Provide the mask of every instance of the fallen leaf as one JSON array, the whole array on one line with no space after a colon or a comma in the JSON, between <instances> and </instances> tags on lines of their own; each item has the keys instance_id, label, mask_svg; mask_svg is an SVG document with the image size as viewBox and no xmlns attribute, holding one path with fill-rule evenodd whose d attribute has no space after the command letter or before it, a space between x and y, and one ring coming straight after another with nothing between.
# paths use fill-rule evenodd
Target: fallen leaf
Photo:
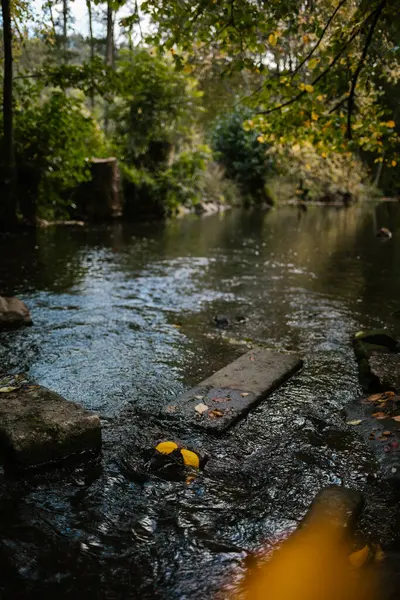
<instances>
[{"instance_id":1,"label":"fallen leaf","mask_svg":"<svg viewBox=\"0 0 400 600\"><path fill-rule=\"evenodd\" d=\"M379 419L383 419L387 418L388 415L386 413L382 412L375 412L377 413L373 413L372 416L373 417L379 420Z\"/></svg>"},{"instance_id":2,"label":"fallen leaf","mask_svg":"<svg viewBox=\"0 0 400 600\"><path fill-rule=\"evenodd\" d=\"M213 397L211 400L218 403L229 401L232 399L229 397Z\"/></svg>"},{"instance_id":3,"label":"fallen leaf","mask_svg":"<svg viewBox=\"0 0 400 600\"><path fill-rule=\"evenodd\" d=\"M245 392L246 393L241 393L241 395L242 397L246 397L250 395L249 393Z\"/></svg>"},{"instance_id":4,"label":"fallen leaf","mask_svg":"<svg viewBox=\"0 0 400 600\"><path fill-rule=\"evenodd\" d=\"M170 405L168 406L167 406L165 410L167 411L165 412L171 413L176 411L177 407L174 405Z\"/></svg>"},{"instance_id":5,"label":"fallen leaf","mask_svg":"<svg viewBox=\"0 0 400 600\"><path fill-rule=\"evenodd\" d=\"M369 439L372 440L376 439L375 438L375 435L372 431L369 435Z\"/></svg>"},{"instance_id":6,"label":"fallen leaf","mask_svg":"<svg viewBox=\"0 0 400 600\"><path fill-rule=\"evenodd\" d=\"M200 395L195 395L194 398L201 400L205 397Z\"/></svg>"},{"instance_id":7,"label":"fallen leaf","mask_svg":"<svg viewBox=\"0 0 400 600\"><path fill-rule=\"evenodd\" d=\"M214 409L209 412L209 417L213 418L217 418L222 417L224 413L220 410Z\"/></svg>"},{"instance_id":8,"label":"fallen leaf","mask_svg":"<svg viewBox=\"0 0 400 600\"><path fill-rule=\"evenodd\" d=\"M383 431L382 434L384 436L388 436L392 435L392 432L390 431Z\"/></svg>"},{"instance_id":9,"label":"fallen leaf","mask_svg":"<svg viewBox=\"0 0 400 600\"><path fill-rule=\"evenodd\" d=\"M356 420L352 420L347 422L348 425L352 425L355 426L359 425L362 421L362 419L358 419Z\"/></svg>"},{"instance_id":10,"label":"fallen leaf","mask_svg":"<svg viewBox=\"0 0 400 600\"><path fill-rule=\"evenodd\" d=\"M387 397L391 397L395 395L395 392L391 391L388 391L384 392L384 395Z\"/></svg>"},{"instance_id":11,"label":"fallen leaf","mask_svg":"<svg viewBox=\"0 0 400 600\"><path fill-rule=\"evenodd\" d=\"M368 560L370 556L370 549L368 545L367 545L362 548L362 549L357 551L353 553L349 556L349 561L352 567L355 568L359 568L363 566Z\"/></svg>"},{"instance_id":12,"label":"fallen leaf","mask_svg":"<svg viewBox=\"0 0 400 600\"><path fill-rule=\"evenodd\" d=\"M203 403L199 403L201 404L196 405L194 410L199 414L201 415L207 411L208 411L209 407Z\"/></svg>"},{"instance_id":13,"label":"fallen leaf","mask_svg":"<svg viewBox=\"0 0 400 600\"><path fill-rule=\"evenodd\" d=\"M188 485L196 479L196 476L192 474L193 475L189 475L186 479L186 484Z\"/></svg>"},{"instance_id":14,"label":"fallen leaf","mask_svg":"<svg viewBox=\"0 0 400 600\"><path fill-rule=\"evenodd\" d=\"M376 393L378 394L374 394L367 397L367 400L371 402L375 402L380 400L382 398L383 394L384 393Z\"/></svg>"},{"instance_id":15,"label":"fallen leaf","mask_svg":"<svg viewBox=\"0 0 400 600\"><path fill-rule=\"evenodd\" d=\"M400 415L395 416L391 417L394 421L399 422L400 422Z\"/></svg>"},{"instance_id":16,"label":"fallen leaf","mask_svg":"<svg viewBox=\"0 0 400 600\"><path fill-rule=\"evenodd\" d=\"M190 466L195 468L198 469L200 465L200 460L197 454L192 451L185 449L181 449L181 453L184 461L185 466Z\"/></svg>"},{"instance_id":17,"label":"fallen leaf","mask_svg":"<svg viewBox=\"0 0 400 600\"><path fill-rule=\"evenodd\" d=\"M0 393L8 393L13 391L17 389L16 387L3 387L1 388L0 389Z\"/></svg>"},{"instance_id":18,"label":"fallen leaf","mask_svg":"<svg viewBox=\"0 0 400 600\"><path fill-rule=\"evenodd\" d=\"M158 444L155 449L162 454L169 454L171 453L178 448L178 445L174 442L170 441L166 441Z\"/></svg>"}]
</instances>

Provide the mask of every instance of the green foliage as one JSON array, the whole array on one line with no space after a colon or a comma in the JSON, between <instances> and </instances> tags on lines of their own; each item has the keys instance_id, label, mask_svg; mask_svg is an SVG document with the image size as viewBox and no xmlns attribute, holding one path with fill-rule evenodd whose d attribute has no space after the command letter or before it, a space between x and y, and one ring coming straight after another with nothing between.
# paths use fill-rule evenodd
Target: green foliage
<instances>
[{"instance_id":1,"label":"green foliage","mask_svg":"<svg viewBox=\"0 0 400 600\"><path fill-rule=\"evenodd\" d=\"M250 109L240 108L217 120L212 132L211 143L217 159L222 164L226 171L226 175L237 182L244 196L252 196L255 200L262 201L269 200L265 190L267 176L270 176L273 171L273 164L266 151L266 146L258 141L259 135L254 129L245 129L243 125L245 119L249 120L252 115Z\"/></svg>"},{"instance_id":2,"label":"green foliage","mask_svg":"<svg viewBox=\"0 0 400 600\"><path fill-rule=\"evenodd\" d=\"M39 215L47 217L62 213L72 205L72 191L81 183L90 179L89 161L90 157L99 155L104 147L100 131L90 116L85 113L81 100L59 91L53 91L50 97L43 101L33 93L31 99L25 96L23 102L18 103L15 112L15 147L19 188L20 204L27 217L33 218L37 206Z\"/></svg>"}]
</instances>

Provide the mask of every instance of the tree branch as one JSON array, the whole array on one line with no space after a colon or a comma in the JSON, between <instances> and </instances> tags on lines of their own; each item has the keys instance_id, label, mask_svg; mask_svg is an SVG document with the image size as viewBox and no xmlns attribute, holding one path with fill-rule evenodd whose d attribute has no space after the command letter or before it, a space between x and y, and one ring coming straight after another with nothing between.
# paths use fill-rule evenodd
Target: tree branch
<instances>
[{"instance_id":1,"label":"tree branch","mask_svg":"<svg viewBox=\"0 0 400 600\"><path fill-rule=\"evenodd\" d=\"M377 24L386 4L387 0L383 0L378 6L375 12L374 18L371 24L365 43L361 57L352 79L352 83L348 100L347 130L347 137L350 141L352 138L352 127L351 122L354 105L354 100L355 92L359 76L362 69L363 68L368 51Z\"/></svg>"},{"instance_id":2,"label":"tree branch","mask_svg":"<svg viewBox=\"0 0 400 600\"><path fill-rule=\"evenodd\" d=\"M317 42L308 54L295 69L292 74L292 78L298 73L303 66L311 57L319 46L326 32L337 13L347 0L341 0L340 2L328 20Z\"/></svg>"}]
</instances>

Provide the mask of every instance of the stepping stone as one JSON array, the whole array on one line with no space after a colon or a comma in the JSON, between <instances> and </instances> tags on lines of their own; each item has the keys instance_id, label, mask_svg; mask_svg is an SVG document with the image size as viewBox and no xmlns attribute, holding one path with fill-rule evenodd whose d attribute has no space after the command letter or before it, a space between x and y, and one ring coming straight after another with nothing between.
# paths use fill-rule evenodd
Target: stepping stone
<instances>
[{"instance_id":1,"label":"stepping stone","mask_svg":"<svg viewBox=\"0 0 400 600\"><path fill-rule=\"evenodd\" d=\"M372 375L378 378L381 386L384 390L392 389L393 390L400 390L400 354L373 354L368 360Z\"/></svg>"},{"instance_id":2,"label":"stepping stone","mask_svg":"<svg viewBox=\"0 0 400 600\"><path fill-rule=\"evenodd\" d=\"M327 518L331 522L336 524L342 529L345 534L353 530L361 513L364 506L364 497L359 491L337 486L328 486L320 491L315 497L309 509L300 524L300 527L313 523L315 519Z\"/></svg>"},{"instance_id":3,"label":"stepping stone","mask_svg":"<svg viewBox=\"0 0 400 600\"><path fill-rule=\"evenodd\" d=\"M280 354L261 348L256 348L242 356L193 388L162 409L162 416L167 416L182 419L189 425L219 433L225 431L257 405L302 367L303 361L294 354Z\"/></svg>"},{"instance_id":4,"label":"stepping stone","mask_svg":"<svg viewBox=\"0 0 400 600\"><path fill-rule=\"evenodd\" d=\"M41 386L22 385L16 389L8 388L0 388L4 390L11 389L12 391L0 391L0 445L4 451L5 458L20 467L31 467L53 462L81 453L99 451L101 446L101 431L100 420L98 416L72 402L66 400L56 393Z\"/></svg>"}]
</instances>

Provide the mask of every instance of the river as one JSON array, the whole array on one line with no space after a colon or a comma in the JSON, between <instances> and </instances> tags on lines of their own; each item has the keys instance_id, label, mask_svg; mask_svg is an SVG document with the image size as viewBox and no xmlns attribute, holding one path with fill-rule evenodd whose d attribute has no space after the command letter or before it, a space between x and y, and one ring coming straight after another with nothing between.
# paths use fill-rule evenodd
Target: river
<instances>
[{"instance_id":1,"label":"river","mask_svg":"<svg viewBox=\"0 0 400 600\"><path fill-rule=\"evenodd\" d=\"M388 508L395 500L394 493L380 477L372 455L339 414L342 407L361 393L350 338L359 329L385 326L400 336L400 321L391 314L400 308L400 204L391 202L342 208L312 207L304 214L287 205L265 213L232 211L203 218L189 216L169 223L82 228L55 227L0 237L0 287L2 295L16 295L29 305L35 324L30 328L0 334L0 373L27 373L32 379L100 414L104 426L102 456L83 465L65 464L57 468L13 477L0 470L0 522L1 598L158 598L169 599L222 598L242 580L249 556L294 529L317 491L333 482L365 491L368 500L361 525L369 537L390 546L397 543L394 522ZM305 361L304 369L221 439L191 431L183 424L158 420L158 409L181 392L246 351L250 343L259 343L275 350L295 350ZM211 458L204 472L191 483L164 480L154 475L140 482L134 473L143 451L159 440L173 438L195 447ZM393 239L384 242L374 236L381 225L393 230ZM232 323L224 330L217 329L212 317L225 314Z\"/></svg>"}]
</instances>

